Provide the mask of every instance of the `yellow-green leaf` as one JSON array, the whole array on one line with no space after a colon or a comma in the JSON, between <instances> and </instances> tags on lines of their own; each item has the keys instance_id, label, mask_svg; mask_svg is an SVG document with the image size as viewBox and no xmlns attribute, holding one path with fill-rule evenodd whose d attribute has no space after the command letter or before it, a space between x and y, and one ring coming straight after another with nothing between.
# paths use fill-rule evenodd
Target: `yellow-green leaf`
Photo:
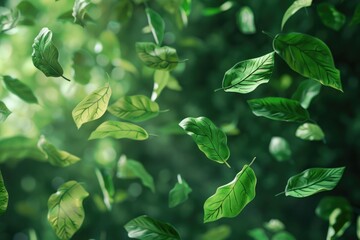
<instances>
[{"instance_id":1,"label":"yellow-green leaf","mask_svg":"<svg viewBox=\"0 0 360 240\"><path fill-rule=\"evenodd\" d=\"M1 100L0 102L0 123L5 121L7 118L11 113L11 112L7 107Z\"/></svg>"},{"instance_id":2,"label":"yellow-green leaf","mask_svg":"<svg viewBox=\"0 0 360 240\"><path fill-rule=\"evenodd\" d=\"M91 140L101 138L110 137L118 139L126 138L134 140L145 140L148 138L148 134L145 129L142 128L134 124L130 123L114 121L107 121L103 123L102 123L96 130L92 132L89 138L89 140Z\"/></svg>"},{"instance_id":3,"label":"yellow-green leaf","mask_svg":"<svg viewBox=\"0 0 360 240\"><path fill-rule=\"evenodd\" d=\"M3 178L1 171L0 172L0 214L2 214L6 211L8 204L8 200L9 198L8 193L5 186Z\"/></svg>"}]
</instances>

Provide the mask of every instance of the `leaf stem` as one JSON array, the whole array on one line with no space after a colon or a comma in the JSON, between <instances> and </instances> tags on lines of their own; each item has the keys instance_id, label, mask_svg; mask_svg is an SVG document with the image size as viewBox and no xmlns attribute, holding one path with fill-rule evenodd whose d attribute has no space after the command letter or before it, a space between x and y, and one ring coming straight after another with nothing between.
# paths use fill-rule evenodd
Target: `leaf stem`
<instances>
[{"instance_id":1,"label":"leaf stem","mask_svg":"<svg viewBox=\"0 0 360 240\"><path fill-rule=\"evenodd\" d=\"M275 195L276 197L285 193L285 191L281 192Z\"/></svg>"},{"instance_id":2,"label":"leaf stem","mask_svg":"<svg viewBox=\"0 0 360 240\"><path fill-rule=\"evenodd\" d=\"M180 174L178 174L177 177L178 183L181 184L183 183L182 178Z\"/></svg>"},{"instance_id":3,"label":"leaf stem","mask_svg":"<svg viewBox=\"0 0 360 240\"><path fill-rule=\"evenodd\" d=\"M231 168L231 166L226 162L228 161L224 161L225 165L229 168Z\"/></svg>"},{"instance_id":4,"label":"leaf stem","mask_svg":"<svg viewBox=\"0 0 360 240\"><path fill-rule=\"evenodd\" d=\"M253 164L256 159L256 157L254 157L251 162L250 161L249 167Z\"/></svg>"},{"instance_id":5,"label":"leaf stem","mask_svg":"<svg viewBox=\"0 0 360 240\"><path fill-rule=\"evenodd\" d=\"M159 113L165 113L170 111L170 109L166 109L164 110L160 110Z\"/></svg>"},{"instance_id":6,"label":"leaf stem","mask_svg":"<svg viewBox=\"0 0 360 240\"><path fill-rule=\"evenodd\" d=\"M262 33L266 35L272 39L276 38L270 33L263 30Z\"/></svg>"},{"instance_id":7,"label":"leaf stem","mask_svg":"<svg viewBox=\"0 0 360 240\"><path fill-rule=\"evenodd\" d=\"M63 75L61 77L66 80L70 82L71 80L66 77Z\"/></svg>"}]
</instances>

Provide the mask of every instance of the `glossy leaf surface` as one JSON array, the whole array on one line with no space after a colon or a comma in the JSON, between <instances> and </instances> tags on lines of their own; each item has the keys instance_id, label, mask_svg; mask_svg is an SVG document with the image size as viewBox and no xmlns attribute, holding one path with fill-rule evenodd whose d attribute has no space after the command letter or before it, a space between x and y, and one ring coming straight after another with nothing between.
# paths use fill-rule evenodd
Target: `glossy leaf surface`
<instances>
[{"instance_id":1,"label":"glossy leaf surface","mask_svg":"<svg viewBox=\"0 0 360 240\"><path fill-rule=\"evenodd\" d=\"M307 7L311 6L312 2L312 0L295 0L291 6L287 9L282 19L281 28L282 29L283 29L285 25L289 18L295 14L296 12L305 7Z\"/></svg>"},{"instance_id":2,"label":"glossy leaf surface","mask_svg":"<svg viewBox=\"0 0 360 240\"><path fill-rule=\"evenodd\" d=\"M120 139L125 138L135 140L146 140L149 136L145 129L141 128L141 127L131 123L122 122L114 121L106 121L99 125L91 134L89 138L89 140L102 138L109 137Z\"/></svg>"},{"instance_id":3,"label":"glossy leaf surface","mask_svg":"<svg viewBox=\"0 0 360 240\"><path fill-rule=\"evenodd\" d=\"M3 79L7 89L13 93L26 102L31 103L38 103L37 99L32 91L28 86L17 79L13 78L9 76L3 76Z\"/></svg>"},{"instance_id":4,"label":"glossy leaf surface","mask_svg":"<svg viewBox=\"0 0 360 240\"><path fill-rule=\"evenodd\" d=\"M300 138L304 140L314 141L318 141L323 140L325 136L323 131L322 130L318 125L310 123L305 123L303 124L297 128L296 133L295 132L296 137Z\"/></svg>"}]
</instances>

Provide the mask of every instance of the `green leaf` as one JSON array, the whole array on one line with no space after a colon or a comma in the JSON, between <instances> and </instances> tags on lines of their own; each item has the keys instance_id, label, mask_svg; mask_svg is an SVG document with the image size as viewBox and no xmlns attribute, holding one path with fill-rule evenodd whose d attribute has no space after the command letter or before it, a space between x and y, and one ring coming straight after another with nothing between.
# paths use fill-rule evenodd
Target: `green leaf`
<instances>
[{"instance_id":1,"label":"green leaf","mask_svg":"<svg viewBox=\"0 0 360 240\"><path fill-rule=\"evenodd\" d=\"M57 49L54 45L52 41L52 32L47 28L43 28L34 40L34 42L32 46L33 50L32 55L32 59L34 66L40 70L48 77L61 77L68 81L71 81L63 76L63 70L61 66L58 61L59 54Z\"/></svg>"},{"instance_id":2,"label":"green leaf","mask_svg":"<svg viewBox=\"0 0 360 240\"><path fill-rule=\"evenodd\" d=\"M37 99L30 88L28 86L17 79L13 78L9 76L3 76L3 79L6 86L9 91L10 91L26 102L31 103L38 103Z\"/></svg>"},{"instance_id":3,"label":"green leaf","mask_svg":"<svg viewBox=\"0 0 360 240\"><path fill-rule=\"evenodd\" d=\"M115 194L114 184L113 184L111 172L110 174L109 171L105 170L101 170L97 168L96 167L95 172L96 176L103 194L103 201L105 205L109 211L112 209L112 204L114 200L113 198Z\"/></svg>"},{"instance_id":4,"label":"green leaf","mask_svg":"<svg viewBox=\"0 0 360 240\"><path fill-rule=\"evenodd\" d=\"M246 6L240 9L237 14L237 23L240 30L243 34L252 34L256 33L256 29L254 20L254 16L253 12L250 7Z\"/></svg>"},{"instance_id":5,"label":"green leaf","mask_svg":"<svg viewBox=\"0 0 360 240\"><path fill-rule=\"evenodd\" d=\"M153 178L147 171L141 163L137 161L128 159L123 155L121 157L118 162L117 169L117 177L123 179L132 179L139 178L144 186L148 187L152 192L155 192L155 187Z\"/></svg>"},{"instance_id":6,"label":"green leaf","mask_svg":"<svg viewBox=\"0 0 360 240\"><path fill-rule=\"evenodd\" d=\"M156 70L154 73L154 84L153 91L151 96L151 100L154 101L158 98L165 86L167 86L168 83L171 77L169 71Z\"/></svg>"},{"instance_id":7,"label":"green leaf","mask_svg":"<svg viewBox=\"0 0 360 240\"><path fill-rule=\"evenodd\" d=\"M324 220L328 221L332 212L336 209L338 208L345 212L349 212L351 213L353 211L351 206L347 199L343 197L335 196L327 196L322 198L315 210L316 215Z\"/></svg>"},{"instance_id":8,"label":"green leaf","mask_svg":"<svg viewBox=\"0 0 360 240\"><path fill-rule=\"evenodd\" d=\"M219 163L225 163L229 168L227 161L230 155L230 151L227 145L227 137L224 132L220 129L209 119L205 117L201 117L195 118L188 117L183 120L178 125L185 130L187 134L191 136L199 148L206 156L208 158Z\"/></svg>"},{"instance_id":9,"label":"green leaf","mask_svg":"<svg viewBox=\"0 0 360 240\"><path fill-rule=\"evenodd\" d=\"M134 7L131 0L124 0L122 1L117 1L115 9L116 19L121 23L126 23L132 16L134 11Z\"/></svg>"},{"instance_id":10,"label":"green leaf","mask_svg":"<svg viewBox=\"0 0 360 240\"><path fill-rule=\"evenodd\" d=\"M360 239L360 216L358 216L357 219L357 238Z\"/></svg>"},{"instance_id":11,"label":"green leaf","mask_svg":"<svg viewBox=\"0 0 360 240\"><path fill-rule=\"evenodd\" d=\"M214 227L210 229L205 233L202 235L201 236L200 240L223 240L228 239L231 234L231 229L229 226L225 225L219 225L221 226Z\"/></svg>"},{"instance_id":12,"label":"green leaf","mask_svg":"<svg viewBox=\"0 0 360 240\"><path fill-rule=\"evenodd\" d=\"M118 100L107 109L113 115L119 118L129 121L138 122L145 121L152 118L156 117L159 113L159 105L155 102L152 101L147 97L143 95L136 95L132 96L127 96L123 97Z\"/></svg>"},{"instance_id":13,"label":"green leaf","mask_svg":"<svg viewBox=\"0 0 360 240\"><path fill-rule=\"evenodd\" d=\"M310 123L305 123L303 124L297 128L295 136L304 140L314 141L318 141L323 140L325 136L322 130L318 125Z\"/></svg>"},{"instance_id":14,"label":"green leaf","mask_svg":"<svg viewBox=\"0 0 360 240\"><path fill-rule=\"evenodd\" d=\"M174 91L181 91L182 89L181 85L180 84L176 78L170 75L166 85L166 87Z\"/></svg>"},{"instance_id":15,"label":"green leaf","mask_svg":"<svg viewBox=\"0 0 360 240\"><path fill-rule=\"evenodd\" d=\"M143 215L129 221L124 227L128 233L128 237L131 238L143 240L152 240L156 239L167 240L179 240L181 239L178 233L175 228L171 225L167 223L162 222L144 215Z\"/></svg>"},{"instance_id":16,"label":"green leaf","mask_svg":"<svg viewBox=\"0 0 360 240\"><path fill-rule=\"evenodd\" d=\"M19 19L20 15L18 11L14 11L10 9L4 7L0 7L0 34L1 34L14 28L15 28L19 21Z\"/></svg>"},{"instance_id":17,"label":"green leaf","mask_svg":"<svg viewBox=\"0 0 360 240\"><path fill-rule=\"evenodd\" d=\"M106 86L96 90L86 97L73 109L72 114L74 120L76 124L78 129L85 123L99 119L106 111L110 97L112 93L110 86L107 83Z\"/></svg>"},{"instance_id":18,"label":"green leaf","mask_svg":"<svg viewBox=\"0 0 360 240\"><path fill-rule=\"evenodd\" d=\"M318 82L311 79L307 79L307 80L302 81L299 85L292 97L292 99L299 101L302 107L306 109L308 108L313 98L318 95L321 89L321 84Z\"/></svg>"},{"instance_id":19,"label":"green leaf","mask_svg":"<svg viewBox=\"0 0 360 240\"><path fill-rule=\"evenodd\" d=\"M247 233L252 239L257 240L269 240L268 236L266 234L265 230L261 228L256 228L251 230Z\"/></svg>"},{"instance_id":20,"label":"green leaf","mask_svg":"<svg viewBox=\"0 0 360 240\"><path fill-rule=\"evenodd\" d=\"M339 70L335 68L333 58L330 50L324 42L317 38L305 34L297 33L291 33L287 34L279 34L274 38L273 47L277 54L279 54L292 69L303 76L319 81L323 85L332 87L338 90L342 91L342 87Z\"/></svg>"},{"instance_id":21,"label":"green leaf","mask_svg":"<svg viewBox=\"0 0 360 240\"><path fill-rule=\"evenodd\" d=\"M203 9L202 14L205 16L211 16L216 15L223 12L230 10L235 4L235 3L231 1L227 1L218 7L211 8L207 8Z\"/></svg>"},{"instance_id":22,"label":"green leaf","mask_svg":"<svg viewBox=\"0 0 360 240\"><path fill-rule=\"evenodd\" d=\"M83 222L85 215L83 207L82 202L89 194L78 182L74 181L68 181L60 186L57 191L57 192L51 195L48 201L48 220L50 224L54 230L57 236L62 240L66 240L70 239L73 235L81 226Z\"/></svg>"},{"instance_id":23,"label":"green leaf","mask_svg":"<svg viewBox=\"0 0 360 240\"><path fill-rule=\"evenodd\" d=\"M356 7L351 21L351 25L355 25L360 23L360 3L358 3ZM360 240L360 237L359 238Z\"/></svg>"},{"instance_id":24,"label":"green leaf","mask_svg":"<svg viewBox=\"0 0 360 240\"><path fill-rule=\"evenodd\" d=\"M329 226L326 240L332 240L337 239L337 238L342 236L347 229L351 224L352 216L352 212L345 211L340 208L336 208L330 215L329 220Z\"/></svg>"},{"instance_id":25,"label":"green leaf","mask_svg":"<svg viewBox=\"0 0 360 240\"><path fill-rule=\"evenodd\" d=\"M266 83L269 81L273 71L274 63L274 54L273 52L257 58L247 60L240 62L235 65L225 73L222 84L222 88L227 92L247 93L251 92L262 83Z\"/></svg>"},{"instance_id":26,"label":"green leaf","mask_svg":"<svg viewBox=\"0 0 360 240\"><path fill-rule=\"evenodd\" d=\"M248 103L252 111L256 116L260 116L275 120L290 122L303 122L309 120L309 115L308 111L301 106L299 102L290 99L275 97L266 97L268 98L263 98L248 100Z\"/></svg>"},{"instance_id":27,"label":"green leaf","mask_svg":"<svg viewBox=\"0 0 360 240\"><path fill-rule=\"evenodd\" d=\"M21 17L19 22L19 26L20 24L25 25L34 25L35 23L34 19L35 20L39 12L39 9L32 4L31 2L24 0L22 0L16 7L16 8L20 13Z\"/></svg>"},{"instance_id":28,"label":"green leaf","mask_svg":"<svg viewBox=\"0 0 360 240\"><path fill-rule=\"evenodd\" d=\"M78 24L83 27L85 26L86 22L86 9L89 4L91 4L86 0L75 0L75 2L73 6L73 10L72 15L74 18L74 23Z\"/></svg>"},{"instance_id":29,"label":"green leaf","mask_svg":"<svg viewBox=\"0 0 360 240\"><path fill-rule=\"evenodd\" d=\"M300 198L310 196L314 194L322 191L331 190L337 185L343 174L345 167L341 167L339 168L311 168L304 171L296 175L289 178L285 191L285 195Z\"/></svg>"},{"instance_id":30,"label":"green leaf","mask_svg":"<svg viewBox=\"0 0 360 240\"><path fill-rule=\"evenodd\" d=\"M93 58L87 51L83 50L79 50L74 53L73 58L73 63L72 67L74 71L74 80L79 83L84 85L90 82L91 76L91 71L92 69L95 64L95 62Z\"/></svg>"},{"instance_id":31,"label":"green leaf","mask_svg":"<svg viewBox=\"0 0 360 240\"><path fill-rule=\"evenodd\" d=\"M0 172L0 215L4 213L6 210L8 206L8 202L9 196L4 183L3 177L1 171Z\"/></svg>"},{"instance_id":32,"label":"green leaf","mask_svg":"<svg viewBox=\"0 0 360 240\"><path fill-rule=\"evenodd\" d=\"M175 49L167 46L160 47L153 43L145 42L140 42L136 43L136 51L141 61L147 66L155 69L169 71L173 70L177 65L179 61L177 53Z\"/></svg>"},{"instance_id":33,"label":"green leaf","mask_svg":"<svg viewBox=\"0 0 360 240\"><path fill-rule=\"evenodd\" d=\"M173 187L169 193L169 207L172 208L184 202L188 199L188 195L192 192L192 190L184 179L179 175L177 176L178 180L178 183Z\"/></svg>"},{"instance_id":34,"label":"green leaf","mask_svg":"<svg viewBox=\"0 0 360 240\"><path fill-rule=\"evenodd\" d=\"M317 5L317 12L323 24L328 27L332 29L337 31L341 29L345 23L346 19L346 16L342 13L337 10L333 4L327 3L324 2Z\"/></svg>"},{"instance_id":35,"label":"green leaf","mask_svg":"<svg viewBox=\"0 0 360 240\"><path fill-rule=\"evenodd\" d=\"M187 16L189 16L191 12L191 8L192 0L183 0L182 3L181 8L183 9Z\"/></svg>"},{"instance_id":36,"label":"green leaf","mask_svg":"<svg viewBox=\"0 0 360 240\"><path fill-rule=\"evenodd\" d=\"M264 224L265 229L266 229L270 231L275 233L281 231L285 229L285 226L280 220L276 219L271 219L271 220L265 223Z\"/></svg>"},{"instance_id":37,"label":"green leaf","mask_svg":"<svg viewBox=\"0 0 360 240\"><path fill-rule=\"evenodd\" d=\"M48 160L50 164L60 167L65 167L73 164L79 161L81 159L80 158L65 151L59 150L53 145L46 140L44 136L41 136L39 140L38 145L39 148L45 155L46 160Z\"/></svg>"},{"instance_id":38,"label":"green leaf","mask_svg":"<svg viewBox=\"0 0 360 240\"><path fill-rule=\"evenodd\" d=\"M271 240L296 240L294 236L289 233L285 231L281 231L283 232L276 233L276 234L272 236Z\"/></svg>"},{"instance_id":39,"label":"green leaf","mask_svg":"<svg viewBox=\"0 0 360 240\"><path fill-rule=\"evenodd\" d=\"M101 138L110 137L114 138L119 139L125 138L135 140L146 140L149 136L145 129L142 128L134 124L130 123L114 121L107 121L105 122L104 122L96 128L96 130L92 132L89 138L89 140L97 139Z\"/></svg>"},{"instance_id":40,"label":"green leaf","mask_svg":"<svg viewBox=\"0 0 360 240\"><path fill-rule=\"evenodd\" d=\"M161 16L156 12L153 10L149 8L146 8L145 10L146 12L148 23L155 41L157 43L155 44L161 45L163 40L165 28L165 23Z\"/></svg>"},{"instance_id":41,"label":"green leaf","mask_svg":"<svg viewBox=\"0 0 360 240\"><path fill-rule=\"evenodd\" d=\"M234 180L227 184L220 187L216 190L216 193L206 200L204 204L204 223L214 221L224 217L232 218L238 215L248 203L252 201L256 195L255 190L257 180L254 172L250 166L250 165L245 165L242 169L236 176Z\"/></svg>"},{"instance_id":42,"label":"green leaf","mask_svg":"<svg viewBox=\"0 0 360 240\"><path fill-rule=\"evenodd\" d=\"M289 160L291 156L292 152L288 143L284 138L280 137L272 137L272 138L269 145L269 151L274 158L279 162Z\"/></svg>"},{"instance_id":43,"label":"green leaf","mask_svg":"<svg viewBox=\"0 0 360 240\"><path fill-rule=\"evenodd\" d=\"M5 121L7 118L11 113L11 112L7 107L4 102L0 101L0 123Z\"/></svg>"},{"instance_id":44,"label":"green leaf","mask_svg":"<svg viewBox=\"0 0 360 240\"><path fill-rule=\"evenodd\" d=\"M307 7L311 6L312 2L312 0L295 0L292 5L287 9L282 19L281 30L282 30L285 24L291 16L293 16L296 12L305 7Z\"/></svg>"}]
</instances>

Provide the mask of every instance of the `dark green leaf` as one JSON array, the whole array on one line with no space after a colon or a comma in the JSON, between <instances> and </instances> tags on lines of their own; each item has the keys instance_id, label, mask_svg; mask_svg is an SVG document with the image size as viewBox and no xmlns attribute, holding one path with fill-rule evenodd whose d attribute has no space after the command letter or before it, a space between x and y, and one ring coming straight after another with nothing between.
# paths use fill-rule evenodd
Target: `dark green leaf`
<instances>
[{"instance_id":1,"label":"dark green leaf","mask_svg":"<svg viewBox=\"0 0 360 240\"><path fill-rule=\"evenodd\" d=\"M74 17L74 23L78 24L83 27L85 26L86 22L86 9L87 7L90 3L85 0L75 0L75 2L73 8L72 16Z\"/></svg>"},{"instance_id":2,"label":"dark green leaf","mask_svg":"<svg viewBox=\"0 0 360 240\"><path fill-rule=\"evenodd\" d=\"M292 97L292 99L299 101L302 107L306 109L308 108L313 98L318 95L321 89L321 85L319 82L309 79L302 81L299 85Z\"/></svg>"},{"instance_id":3,"label":"dark green leaf","mask_svg":"<svg viewBox=\"0 0 360 240\"><path fill-rule=\"evenodd\" d=\"M74 80L79 83L84 85L90 82L91 76L91 71L95 63L95 62L93 58L89 53L84 50L79 50L74 53L73 58L73 65L72 65L74 72Z\"/></svg>"},{"instance_id":4,"label":"dark green leaf","mask_svg":"<svg viewBox=\"0 0 360 240\"><path fill-rule=\"evenodd\" d=\"M124 227L128 233L128 237L143 240L153 240L157 239L166 240L179 240L181 239L178 233L175 228L171 225L167 223L161 222L147 216L143 215L129 221Z\"/></svg>"},{"instance_id":5,"label":"dark green leaf","mask_svg":"<svg viewBox=\"0 0 360 240\"><path fill-rule=\"evenodd\" d=\"M50 224L54 230L57 236L62 240L66 240L70 239L73 235L81 226L83 222L85 215L83 207L82 202L89 194L80 184L75 181L68 181L60 186L57 191L57 192L51 195L48 201L48 220Z\"/></svg>"},{"instance_id":6,"label":"dark green leaf","mask_svg":"<svg viewBox=\"0 0 360 240\"><path fill-rule=\"evenodd\" d=\"M172 208L184 202L188 199L188 195L192 192L192 190L188 185L186 181L179 175L178 176L178 182L174 187L169 193L169 207Z\"/></svg>"},{"instance_id":7,"label":"dark green leaf","mask_svg":"<svg viewBox=\"0 0 360 240\"><path fill-rule=\"evenodd\" d=\"M123 179L132 179L139 178L144 186L148 187L152 192L155 192L155 187L153 178L144 167L140 162L134 160L128 159L123 155L121 157L118 162L117 169L117 177Z\"/></svg>"},{"instance_id":8,"label":"dark green leaf","mask_svg":"<svg viewBox=\"0 0 360 240\"><path fill-rule=\"evenodd\" d=\"M291 16L293 16L296 12L305 7L307 7L311 6L312 2L312 0L295 0L291 6L287 9L282 19L281 29L283 29L283 28L285 24Z\"/></svg>"},{"instance_id":9,"label":"dark green leaf","mask_svg":"<svg viewBox=\"0 0 360 240\"><path fill-rule=\"evenodd\" d=\"M229 167L228 163L226 162L230 155L230 151L227 145L227 138L224 132L220 129L209 119L205 117L193 118L189 117L182 120L178 125L183 128L193 139L197 145L200 150L211 160L215 161L219 163L225 163Z\"/></svg>"},{"instance_id":10,"label":"dark green leaf","mask_svg":"<svg viewBox=\"0 0 360 240\"><path fill-rule=\"evenodd\" d=\"M152 101L147 97L143 95L135 95L133 96L127 96L123 97L118 100L108 108L108 111L115 116L122 119L129 121L138 122L145 121L152 118L156 117L159 113L159 107L157 103Z\"/></svg>"},{"instance_id":11,"label":"dark green leaf","mask_svg":"<svg viewBox=\"0 0 360 240\"><path fill-rule=\"evenodd\" d=\"M309 115L308 111L301 106L299 102L290 99L275 97L268 97L264 98L248 100L248 103L252 111L256 116L260 116L275 120L291 122L303 122L309 120Z\"/></svg>"},{"instance_id":12,"label":"dark green leaf","mask_svg":"<svg viewBox=\"0 0 360 240\"><path fill-rule=\"evenodd\" d=\"M225 225L219 225L221 226L214 227L210 229L205 233L202 235L201 236L200 240L223 240L228 239L231 234L231 229L229 226Z\"/></svg>"},{"instance_id":13,"label":"dark green leaf","mask_svg":"<svg viewBox=\"0 0 360 240\"><path fill-rule=\"evenodd\" d=\"M7 107L1 100L0 102L0 123L5 121L7 118L11 113L11 112Z\"/></svg>"},{"instance_id":14,"label":"dark green leaf","mask_svg":"<svg viewBox=\"0 0 360 240\"><path fill-rule=\"evenodd\" d=\"M5 186L3 178L1 171L0 172L0 215L4 213L6 211L8 204L8 200L9 198L8 193Z\"/></svg>"},{"instance_id":15,"label":"dark green leaf","mask_svg":"<svg viewBox=\"0 0 360 240\"><path fill-rule=\"evenodd\" d=\"M99 125L96 130L92 132L89 138L89 140L97 139L101 138L110 137L114 138L119 139L125 138L135 140L145 140L148 138L148 134L145 129L142 128L134 124L130 123L114 121L107 121Z\"/></svg>"},{"instance_id":16,"label":"dark green leaf","mask_svg":"<svg viewBox=\"0 0 360 240\"><path fill-rule=\"evenodd\" d=\"M256 176L254 172L250 166L251 165L245 165L242 169L236 176L234 180L227 184L222 186L217 189L215 194L208 198L204 204L204 223L209 222L217 220L224 217L232 218L238 215L248 203L252 201L256 195L255 190L257 181Z\"/></svg>"},{"instance_id":17,"label":"dark green leaf","mask_svg":"<svg viewBox=\"0 0 360 240\"><path fill-rule=\"evenodd\" d=\"M156 100L161 93L165 86L167 86L168 83L171 77L169 71L156 70L154 73L154 84L153 91L151 96L151 100L154 101Z\"/></svg>"},{"instance_id":18,"label":"dark green leaf","mask_svg":"<svg viewBox=\"0 0 360 240\"><path fill-rule=\"evenodd\" d=\"M107 83L106 86L98 89L87 96L75 107L72 112L72 116L76 124L77 128L80 128L83 124L100 118L106 111L110 97L112 93L110 86Z\"/></svg>"},{"instance_id":19,"label":"dark green leaf","mask_svg":"<svg viewBox=\"0 0 360 240\"><path fill-rule=\"evenodd\" d=\"M141 61L148 67L160 70L170 71L174 69L177 65L179 61L177 53L175 49L167 46L160 47L153 43L142 42L138 42L137 44L136 42L136 51Z\"/></svg>"},{"instance_id":20,"label":"dark green leaf","mask_svg":"<svg viewBox=\"0 0 360 240\"><path fill-rule=\"evenodd\" d=\"M296 197L300 198L310 196L314 194L322 191L331 190L337 185L343 174L345 167L341 167L339 168L314 168L308 169L296 175L289 178L285 191L285 195L288 196Z\"/></svg>"},{"instance_id":21,"label":"dark green leaf","mask_svg":"<svg viewBox=\"0 0 360 240\"><path fill-rule=\"evenodd\" d=\"M330 214L329 219L329 226L326 240L334 240L342 236L349 226L350 226L352 218L352 212L342 210L341 208L337 208Z\"/></svg>"},{"instance_id":22,"label":"dark green leaf","mask_svg":"<svg viewBox=\"0 0 360 240\"><path fill-rule=\"evenodd\" d=\"M129 0L124 0L120 1L117 1L117 4L115 8L116 19L121 23L126 22L132 17L134 10L134 8L132 2Z\"/></svg>"},{"instance_id":23,"label":"dark green leaf","mask_svg":"<svg viewBox=\"0 0 360 240\"><path fill-rule=\"evenodd\" d=\"M347 199L343 197L333 196L327 196L323 198L322 198L315 210L316 215L324 220L328 221L332 212L337 208L338 208L345 212L352 212L352 208L350 204Z\"/></svg>"},{"instance_id":24,"label":"dark green leaf","mask_svg":"<svg viewBox=\"0 0 360 240\"><path fill-rule=\"evenodd\" d=\"M38 103L37 99L30 88L28 86L17 79L13 78L9 76L3 76L3 79L7 89L16 95L23 100L29 103Z\"/></svg>"},{"instance_id":25,"label":"dark green leaf","mask_svg":"<svg viewBox=\"0 0 360 240\"><path fill-rule=\"evenodd\" d=\"M266 234L265 230L261 228L257 228L250 230L247 234L254 240L269 240L268 236Z\"/></svg>"},{"instance_id":26,"label":"dark green leaf","mask_svg":"<svg viewBox=\"0 0 360 240\"><path fill-rule=\"evenodd\" d=\"M306 77L319 81L321 84L332 87L338 90L342 91L342 87L339 70L335 68L333 58L330 50L324 42L317 38L305 34L297 33L291 33L287 34L279 34L274 38L273 45L274 49L285 61L293 70Z\"/></svg>"},{"instance_id":27,"label":"dark green leaf","mask_svg":"<svg viewBox=\"0 0 360 240\"><path fill-rule=\"evenodd\" d=\"M153 10L149 8L147 8L145 9L146 13L148 22L149 25L156 44L161 45L163 40L165 28L165 23L162 18L158 13Z\"/></svg>"},{"instance_id":28,"label":"dark green leaf","mask_svg":"<svg viewBox=\"0 0 360 240\"><path fill-rule=\"evenodd\" d=\"M279 162L289 160L291 156L291 151L290 146L286 140L284 138L280 137L272 137L272 138L269 145L269 151L274 158Z\"/></svg>"},{"instance_id":29,"label":"dark green leaf","mask_svg":"<svg viewBox=\"0 0 360 240\"><path fill-rule=\"evenodd\" d=\"M256 58L243 61L238 63L226 72L223 79L222 88L227 92L247 93L251 92L262 83L267 83L270 79L273 70L274 64L274 54L273 52L257 58Z\"/></svg>"},{"instance_id":30,"label":"dark green leaf","mask_svg":"<svg viewBox=\"0 0 360 240\"><path fill-rule=\"evenodd\" d=\"M318 125L310 123L305 123L303 124L297 128L296 133L295 135L300 138L304 140L314 141L318 141L323 140L325 136L322 130Z\"/></svg>"},{"instance_id":31,"label":"dark green leaf","mask_svg":"<svg viewBox=\"0 0 360 240\"><path fill-rule=\"evenodd\" d=\"M342 13L337 10L333 4L327 3L324 2L317 5L317 12L323 24L328 27L332 29L337 31L341 29L345 23L346 19L346 16Z\"/></svg>"},{"instance_id":32,"label":"dark green leaf","mask_svg":"<svg viewBox=\"0 0 360 240\"><path fill-rule=\"evenodd\" d=\"M354 12L351 22L352 25L355 25L360 23L360 3L358 3ZM360 240L360 237L359 238Z\"/></svg>"},{"instance_id":33,"label":"dark green leaf","mask_svg":"<svg viewBox=\"0 0 360 240\"><path fill-rule=\"evenodd\" d=\"M256 29L254 20L254 16L253 12L250 7L245 6L240 9L237 14L237 23L240 30L243 34L252 34L256 33Z\"/></svg>"},{"instance_id":34,"label":"dark green leaf","mask_svg":"<svg viewBox=\"0 0 360 240\"><path fill-rule=\"evenodd\" d=\"M277 233L274 235L273 236L271 239L272 240L296 240L294 236L289 233L285 231L284 231Z\"/></svg>"}]
</instances>

